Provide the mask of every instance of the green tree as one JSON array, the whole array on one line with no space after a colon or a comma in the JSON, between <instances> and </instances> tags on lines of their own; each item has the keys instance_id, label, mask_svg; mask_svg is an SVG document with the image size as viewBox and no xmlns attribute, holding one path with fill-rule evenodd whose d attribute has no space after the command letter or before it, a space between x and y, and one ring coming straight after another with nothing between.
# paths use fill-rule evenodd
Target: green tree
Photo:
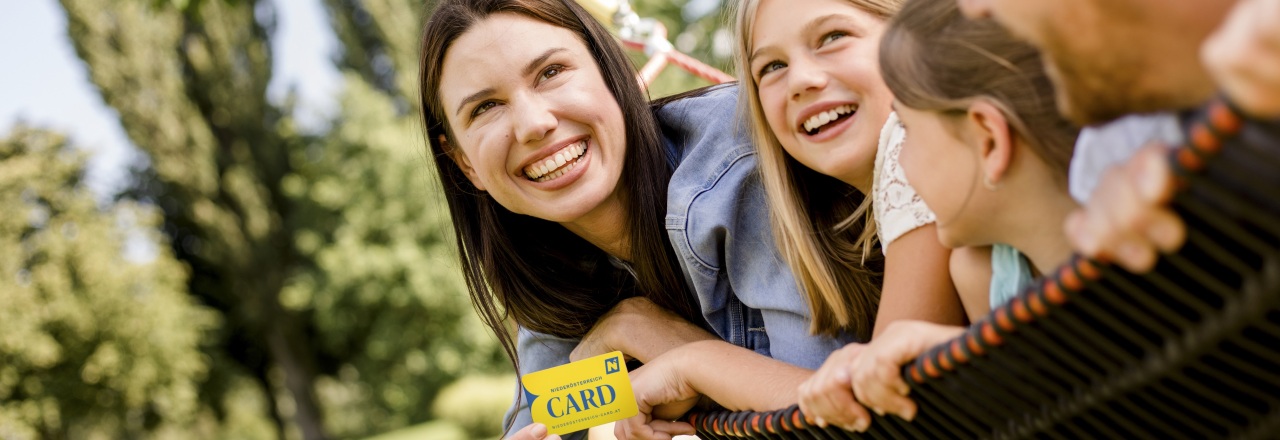
<instances>
[{"instance_id":1,"label":"green tree","mask_svg":"<svg viewBox=\"0 0 1280 440\"><path fill-rule=\"evenodd\" d=\"M191 268L190 293L219 312L225 324L210 344L209 356L215 363L201 389L201 400L223 419L234 412L234 394L265 398L280 437L359 436L429 419L430 404L440 388L470 369L492 370L502 367L499 352L471 314L452 252L452 238L423 157L410 91L417 75L399 63L414 59L419 9L408 1L327 4L344 48L337 64L348 74L341 112L327 133L303 134L295 128L289 105L268 101L265 88L271 77L273 10L270 2L245 0L60 0L68 16L70 36L105 101L117 111L127 134L148 159L129 195L159 206L174 254ZM233 387L247 378L257 384L255 393Z\"/></svg>"},{"instance_id":2,"label":"green tree","mask_svg":"<svg viewBox=\"0 0 1280 440\"><path fill-rule=\"evenodd\" d=\"M427 420L437 392L455 379L472 371L491 372L506 364L493 339L471 311L459 268L448 221L433 177L425 171L421 136L413 116L399 115L394 99L350 73L343 98L344 118L323 140L295 152L298 168L284 181L284 189L298 201L299 216L311 219L332 219L326 223L311 221L295 230L298 252L314 267L292 278L280 297L285 306L308 314L318 330L318 354L333 376L322 389L348 398L330 400L327 422L334 433L349 435L383 431Z\"/></svg>"},{"instance_id":3,"label":"green tree","mask_svg":"<svg viewBox=\"0 0 1280 440\"><path fill-rule=\"evenodd\" d=\"M275 426L264 436L316 438L360 436L428 420L439 389L466 373L501 373L505 361L470 309L456 262L450 229L417 123L417 45L422 17L435 3L416 0L323 0L340 46L333 60L346 77L339 113L324 133L302 133L292 120L292 104L268 100L275 12L269 0L59 0L67 14L69 36L106 103L115 109L128 136L146 158L124 199L136 199L159 209L170 252L190 270L186 282L190 294L216 312L222 324L203 344L209 368L199 383L198 434L216 437L262 437L261 429L234 430L238 426ZM705 58L715 26L716 15L686 26L680 14L683 1L637 0L641 13L662 19L675 35L692 34L693 55ZM654 87L655 97L704 83L670 68ZM244 408L260 408L268 419Z\"/></svg>"},{"instance_id":4,"label":"green tree","mask_svg":"<svg viewBox=\"0 0 1280 440\"><path fill-rule=\"evenodd\" d=\"M217 326L216 314L195 304L186 293L186 271L169 251L158 231L159 216L156 210L125 202L100 210L82 182L85 158L56 133L18 126L0 142L0 204L6 208L0 219L0 325L0 438L137 438L154 432L173 439L192 427L199 414L198 389L210 366L199 344Z\"/></svg>"}]
</instances>

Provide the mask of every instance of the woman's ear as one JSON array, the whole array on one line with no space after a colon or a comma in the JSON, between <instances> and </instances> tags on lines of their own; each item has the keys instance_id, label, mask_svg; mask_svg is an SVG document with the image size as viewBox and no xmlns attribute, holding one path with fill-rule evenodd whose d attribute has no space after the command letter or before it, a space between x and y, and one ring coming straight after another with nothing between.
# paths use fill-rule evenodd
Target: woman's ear
<instances>
[{"instance_id":1,"label":"woman's ear","mask_svg":"<svg viewBox=\"0 0 1280 440\"><path fill-rule=\"evenodd\" d=\"M989 101L980 99L970 105L967 115L967 121L972 134L971 139L976 142L977 151L982 168L984 183L991 189L998 188L1001 182L1013 160L1013 147L1014 137L1004 113L1001 109Z\"/></svg>"},{"instance_id":2,"label":"woman's ear","mask_svg":"<svg viewBox=\"0 0 1280 440\"><path fill-rule=\"evenodd\" d=\"M486 191L482 182L478 177L468 158L462 150L451 145L445 135L439 135L438 140L442 150L456 163L461 170L479 191Z\"/></svg>"}]
</instances>

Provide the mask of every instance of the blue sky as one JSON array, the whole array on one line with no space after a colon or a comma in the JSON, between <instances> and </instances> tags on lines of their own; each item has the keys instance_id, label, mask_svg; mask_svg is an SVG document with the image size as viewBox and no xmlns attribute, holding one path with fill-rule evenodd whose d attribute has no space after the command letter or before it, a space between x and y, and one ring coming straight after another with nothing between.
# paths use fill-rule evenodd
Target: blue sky
<instances>
[{"instance_id":1,"label":"blue sky","mask_svg":"<svg viewBox=\"0 0 1280 440\"><path fill-rule=\"evenodd\" d=\"M136 153L116 119L114 111L106 106L89 80L85 65L76 56L66 33L65 15L55 0L24 0L7 2L0 17L0 55L5 67L0 72L0 133L7 133L16 122L55 129L70 135L73 144L92 153L87 184L101 197L105 197L120 189L130 163L136 158ZM299 94L298 116L303 127L320 127L327 116L334 114L341 78L330 60L337 44L331 32L320 0L273 0L279 20L275 42L274 77L268 91L270 98L279 101L291 87Z\"/></svg>"}]
</instances>

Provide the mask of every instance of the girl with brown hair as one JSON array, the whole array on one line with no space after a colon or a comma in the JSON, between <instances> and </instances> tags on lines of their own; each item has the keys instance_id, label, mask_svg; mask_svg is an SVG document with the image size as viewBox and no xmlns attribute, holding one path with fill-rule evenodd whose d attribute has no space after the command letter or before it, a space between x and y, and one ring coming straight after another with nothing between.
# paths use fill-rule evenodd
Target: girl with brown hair
<instances>
[{"instance_id":1,"label":"girl with brown hair","mask_svg":"<svg viewBox=\"0 0 1280 440\"><path fill-rule=\"evenodd\" d=\"M936 213L938 240L950 247L993 245L989 304L992 308L1012 298L1030 283L1034 276L1066 262L1072 253L1061 225L1076 205L1067 190L1067 168L1078 131L1058 113L1052 86L1037 50L1015 38L990 19L970 21L961 14L953 0L909 0L888 27L880 48L880 65L887 84L896 98L895 107L908 131L901 162L914 187ZM861 349L856 359L845 366L858 401L875 411L912 419L916 406L905 395L907 388L899 374L899 367L925 349L959 334L964 328L904 320L890 326L881 337ZM807 406L810 415L836 420L846 418L847 409L820 399Z\"/></svg>"}]
</instances>

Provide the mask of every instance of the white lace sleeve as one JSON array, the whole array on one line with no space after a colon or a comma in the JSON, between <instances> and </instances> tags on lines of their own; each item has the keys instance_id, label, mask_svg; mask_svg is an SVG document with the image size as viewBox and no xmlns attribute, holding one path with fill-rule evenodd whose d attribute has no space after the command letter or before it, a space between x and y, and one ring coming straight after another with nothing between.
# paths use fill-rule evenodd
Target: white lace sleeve
<instances>
[{"instance_id":1,"label":"white lace sleeve","mask_svg":"<svg viewBox=\"0 0 1280 440\"><path fill-rule=\"evenodd\" d=\"M892 242L904 234L919 227L935 222L935 216L909 183L899 162L899 158L906 133L896 114L892 112L881 132L875 161L872 192L873 202L873 215L877 225L877 232L882 249L887 255L887 249Z\"/></svg>"}]
</instances>

